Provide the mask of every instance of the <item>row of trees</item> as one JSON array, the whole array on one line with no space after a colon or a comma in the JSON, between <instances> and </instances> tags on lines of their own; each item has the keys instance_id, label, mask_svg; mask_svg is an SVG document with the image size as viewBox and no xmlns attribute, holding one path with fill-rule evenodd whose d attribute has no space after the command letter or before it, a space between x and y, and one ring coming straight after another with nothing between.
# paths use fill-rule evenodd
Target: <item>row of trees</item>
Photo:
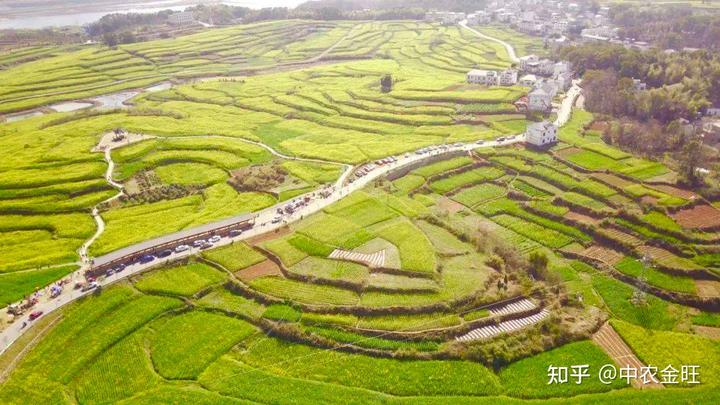
<instances>
[{"instance_id":1,"label":"row of trees","mask_svg":"<svg viewBox=\"0 0 720 405\"><path fill-rule=\"evenodd\" d=\"M720 105L720 56L716 53L708 51L666 53L658 50L643 51L627 49L619 45L593 43L559 49L558 56L562 59L571 61L578 73L583 74L586 93L586 105L590 111L621 116L629 116L643 120L656 119L666 124L680 118L691 120L711 105ZM634 84L632 78L647 84L647 89L640 89Z\"/></svg>"},{"instance_id":2,"label":"row of trees","mask_svg":"<svg viewBox=\"0 0 720 405\"><path fill-rule=\"evenodd\" d=\"M611 8L610 15L612 22L620 28L620 36L649 42L661 48L681 49L685 47L689 47L720 50L720 15L701 11L690 6L682 5L671 6L665 5L661 7L653 6L637 6L626 4L620 4Z\"/></svg>"}]
</instances>

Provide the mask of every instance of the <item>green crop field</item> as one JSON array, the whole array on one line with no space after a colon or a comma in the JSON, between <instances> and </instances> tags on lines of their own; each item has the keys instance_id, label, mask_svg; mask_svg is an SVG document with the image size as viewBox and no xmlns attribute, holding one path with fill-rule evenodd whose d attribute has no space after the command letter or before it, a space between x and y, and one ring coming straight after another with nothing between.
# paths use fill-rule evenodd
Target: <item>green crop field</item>
<instances>
[{"instance_id":1,"label":"green crop field","mask_svg":"<svg viewBox=\"0 0 720 405\"><path fill-rule=\"evenodd\" d=\"M459 26L408 20L317 21L294 19L198 28L193 34L120 45L41 46L10 50L0 58L0 307L33 295L46 301L47 286L81 268L81 246L89 242L89 260L149 239L268 208L271 215L301 195L342 189L320 208L307 209L266 233L251 231L224 246L157 260L136 274L131 266L112 283L22 326L3 309L0 328L18 328L26 332L0 356L0 403L99 403L300 404L331 403L523 403L530 400L552 403L720 403L717 293L719 231L690 226L693 205L718 206L718 202L676 181L675 166L631 154L603 141L593 115L578 106L559 132L560 143L546 151L517 144L449 153L433 148L432 157L363 184L355 174L360 166L389 157L416 157L417 149L519 134L540 117L514 107L530 90L520 86L483 86L465 82L469 69L503 69L513 66L506 47ZM701 385L641 391L619 379L607 386L596 379L600 366L613 363L610 349L590 338L607 320L642 362L652 366L699 364ZM121 108L55 112L49 106L133 89L139 93ZM474 28L513 45L519 55L552 53L540 39L494 24ZM548 367L588 364L591 377L582 383L548 384ZM28 119L7 119L15 112L38 112ZM254 227L267 230L268 220L263 212ZM122 141L110 141L119 128L127 133Z\"/></svg>"}]
</instances>

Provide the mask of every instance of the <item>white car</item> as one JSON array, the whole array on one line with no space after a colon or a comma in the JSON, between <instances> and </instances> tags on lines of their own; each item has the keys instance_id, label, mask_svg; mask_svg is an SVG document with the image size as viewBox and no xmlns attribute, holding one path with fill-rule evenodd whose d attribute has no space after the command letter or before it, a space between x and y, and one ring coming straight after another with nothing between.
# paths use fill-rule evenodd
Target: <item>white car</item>
<instances>
[{"instance_id":1,"label":"white car","mask_svg":"<svg viewBox=\"0 0 720 405\"><path fill-rule=\"evenodd\" d=\"M220 241L221 239L221 237L219 235L215 235L208 239L208 242L212 243L216 243Z\"/></svg>"},{"instance_id":2,"label":"white car","mask_svg":"<svg viewBox=\"0 0 720 405\"><path fill-rule=\"evenodd\" d=\"M273 218L272 221L273 224L276 224L281 222L282 218L278 216L277 216Z\"/></svg>"},{"instance_id":3,"label":"white car","mask_svg":"<svg viewBox=\"0 0 720 405\"><path fill-rule=\"evenodd\" d=\"M186 245L180 245L175 248L175 252L178 253L186 251L190 249L190 246Z\"/></svg>"},{"instance_id":4,"label":"white car","mask_svg":"<svg viewBox=\"0 0 720 405\"><path fill-rule=\"evenodd\" d=\"M201 239L194 241L192 244L193 247L199 247L205 244L207 242L204 240Z\"/></svg>"}]
</instances>

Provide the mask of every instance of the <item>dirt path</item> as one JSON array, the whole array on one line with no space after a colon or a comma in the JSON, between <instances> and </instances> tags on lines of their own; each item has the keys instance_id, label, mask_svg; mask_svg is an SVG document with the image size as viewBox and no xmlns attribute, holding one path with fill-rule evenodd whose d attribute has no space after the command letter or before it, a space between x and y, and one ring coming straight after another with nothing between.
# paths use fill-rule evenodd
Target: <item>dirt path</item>
<instances>
[{"instance_id":1,"label":"dirt path","mask_svg":"<svg viewBox=\"0 0 720 405\"><path fill-rule=\"evenodd\" d=\"M640 370L645 366L609 323L606 322L592 337L592 341L605 351L619 367L631 367L636 369L638 376L641 374ZM647 388L665 388L660 382L655 383L643 384L643 381L639 379L634 379L632 385L636 388L646 389Z\"/></svg>"}]
</instances>

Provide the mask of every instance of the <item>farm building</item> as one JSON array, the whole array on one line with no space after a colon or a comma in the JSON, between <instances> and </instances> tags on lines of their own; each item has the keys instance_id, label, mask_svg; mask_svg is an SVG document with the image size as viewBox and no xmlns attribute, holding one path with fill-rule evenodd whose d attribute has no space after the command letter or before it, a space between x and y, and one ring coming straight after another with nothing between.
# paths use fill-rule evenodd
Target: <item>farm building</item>
<instances>
[{"instance_id":1,"label":"farm building","mask_svg":"<svg viewBox=\"0 0 720 405\"><path fill-rule=\"evenodd\" d=\"M532 74L526 74L519 79L519 83L521 86L532 87L533 87L537 80L536 76Z\"/></svg>"},{"instance_id":2,"label":"farm building","mask_svg":"<svg viewBox=\"0 0 720 405\"><path fill-rule=\"evenodd\" d=\"M466 14L461 12L439 11L430 11L425 14L425 21L438 22L445 24L451 24L456 23L465 19Z\"/></svg>"},{"instance_id":3,"label":"farm building","mask_svg":"<svg viewBox=\"0 0 720 405\"><path fill-rule=\"evenodd\" d=\"M528 107L529 111L536 111L545 112L550 110L552 105L552 101L553 95L548 92L542 88L536 88L528 94Z\"/></svg>"},{"instance_id":4,"label":"farm building","mask_svg":"<svg viewBox=\"0 0 720 405\"><path fill-rule=\"evenodd\" d=\"M180 25L191 24L195 22L194 17L192 12L187 11L171 14L168 18L168 23L174 25Z\"/></svg>"},{"instance_id":5,"label":"farm building","mask_svg":"<svg viewBox=\"0 0 720 405\"><path fill-rule=\"evenodd\" d=\"M536 146L545 146L557 142L557 127L548 121L542 121L544 122L535 123L528 126L525 135L527 143Z\"/></svg>"},{"instance_id":6,"label":"farm building","mask_svg":"<svg viewBox=\"0 0 720 405\"><path fill-rule=\"evenodd\" d=\"M490 23L491 19L490 15L484 11L478 11L474 13L467 16L467 23L470 25L478 25Z\"/></svg>"},{"instance_id":7,"label":"farm building","mask_svg":"<svg viewBox=\"0 0 720 405\"><path fill-rule=\"evenodd\" d=\"M518 79L518 74L517 70L511 69L507 69L502 71L484 70L475 69L468 72L466 76L468 83L479 84L484 84L489 86L496 85L508 86L516 84Z\"/></svg>"}]
</instances>

